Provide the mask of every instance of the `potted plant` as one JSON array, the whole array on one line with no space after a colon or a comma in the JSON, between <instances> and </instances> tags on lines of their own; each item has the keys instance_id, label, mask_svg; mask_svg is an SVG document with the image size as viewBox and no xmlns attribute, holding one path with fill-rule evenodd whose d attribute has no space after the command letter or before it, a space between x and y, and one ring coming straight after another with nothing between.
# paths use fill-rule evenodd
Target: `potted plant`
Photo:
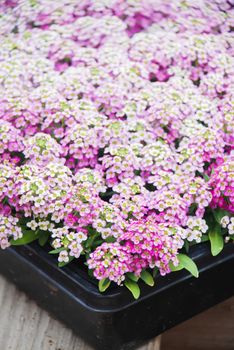
<instances>
[{"instance_id":1,"label":"potted plant","mask_svg":"<svg viewBox=\"0 0 234 350\"><path fill-rule=\"evenodd\" d=\"M79 320L79 332L100 349L129 348L231 295L234 291L227 273L233 264L234 215L233 88L232 5L204 2L198 5L174 1L110 2L94 1L53 3L49 1L7 1L0 4L1 18L0 78L1 82L0 113L0 245L2 249L10 248L0 254L2 272L11 277L22 288L75 329ZM216 288L217 277L222 283Z\"/></svg>"}]
</instances>

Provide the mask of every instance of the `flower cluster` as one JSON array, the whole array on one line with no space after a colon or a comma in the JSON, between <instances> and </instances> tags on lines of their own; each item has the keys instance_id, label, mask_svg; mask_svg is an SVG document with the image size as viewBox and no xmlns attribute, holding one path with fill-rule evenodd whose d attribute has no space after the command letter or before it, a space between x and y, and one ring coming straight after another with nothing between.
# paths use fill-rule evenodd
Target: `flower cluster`
<instances>
[{"instance_id":1,"label":"flower cluster","mask_svg":"<svg viewBox=\"0 0 234 350\"><path fill-rule=\"evenodd\" d=\"M18 221L18 219L10 215L11 216L5 216L1 214L0 215L0 246L3 250L4 249L10 246L9 239L10 238L14 238L12 239L16 240L22 237L23 234L21 228L17 225Z\"/></svg>"},{"instance_id":2,"label":"flower cluster","mask_svg":"<svg viewBox=\"0 0 234 350\"><path fill-rule=\"evenodd\" d=\"M24 232L31 233L30 241L38 239L40 244L50 244L62 265L82 256L97 280L108 279L122 285L131 274L138 278L148 269L156 269L163 276L180 263L177 256L186 252L190 246L212 238L208 231L218 224L220 239L233 236L234 192L234 67L233 12L231 1L140 0L120 0L62 0L58 2L46 0L16 0L0 2L0 223L1 229L0 244L3 249L19 238L24 242Z\"/></svg>"},{"instance_id":3,"label":"flower cluster","mask_svg":"<svg viewBox=\"0 0 234 350\"><path fill-rule=\"evenodd\" d=\"M227 228L229 236L230 235L234 235L234 219L232 216L231 218L228 216L223 216L223 218L221 220L221 225L223 228Z\"/></svg>"},{"instance_id":4,"label":"flower cluster","mask_svg":"<svg viewBox=\"0 0 234 350\"><path fill-rule=\"evenodd\" d=\"M131 272L132 267L131 256L119 243L104 243L97 248L94 252L90 254L90 258L87 262L90 269L93 269L95 277L99 280L106 278L117 283L117 284L121 284L125 278L125 274L128 272Z\"/></svg>"},{"instance_id":5,"label":"flower cluster","mask_svg":"<svg viewBox=\"0 0 234 350\"><path fill-rule=\"evenodd\" d=\"M25 157L26 158L30 159L31 162L36 164L39 165L43 166L51 162L56 161L58 162L58 159L62 153L62 148L50 135L42 133L38 133L33 136L26 139L25 140L25 147L23 153Z\"/></svg>"},{"instance_id":6,"label":"flower cluster","mask_svg":"<svg viewBox=\"0 0 234 350\"><path fill-rule=\"evenodd\" d=\"M14 166L11 166L11 164L7 162L0 164L0 196L1 202L3 202L6 196L9 199L13 198L14 194L14 188L15 174L15 170Z\"/></svg>"},{"instance_id":7,"label":"flower cluster","mask_svg":"<svg viewBox=\"0 0 234 350\"><path fill-rule=\"evenodd\" d=\"M64 250L61 250L58 258L59 262L68 262L69 260L69 256L73 257L78 258L83 250L81 243L87 239L87 233L81 230L76 232L69 231L67 226L65 226L61 228L55 228L51 230L52 232L52 238L54 238L53 242L52 240L52 245L55 249L59 249L64 248Z\"/></svg>"},{"instance_id":8,"label":"flower cluster","mask_svg":"<svg viewBox=\"0 0 234 350\"><path fill-rule=\"evenodd\" d=\"M29 216L33 215L46 218L50 213L52 216L52 220L56 221L60 221L56 214L62 210L71 190L72 178L70 170L66 167L56 163L51 162L44 167L40 167L40 165L30 164L24 165L19 168L15 178L15 190L19 199L18 204L18 210L23 210L25 216Z\"/></svg>"},{"instance_id":9,"label":"flower cluster","mask_svg":"<svg viewBox=\"0 0 234 350\"><path fill-rule=\"evenodd\" d=\"M205 220L203 219L191 216L192 217L188 217L186 235L187 233L187 237L186 237L188 241L196 241L196 243L202 242L201 241L202 235L206 233L208 229L208 227Z\"/></svg>"},{"instance_id":10,"label":"flower cluster","mask_svg":"<svg viewBox=\"0 0 234 350\"><path fill-rule=\"evenodd\" d=\"M19 130L15 128L12 124L6 121L2 120L0 120L0 159L3 160L9 160L12 162L19 163L20 159L18 152L22 152L24 148L23 145L23 139L21 135Z\"/></svg>"},{"instance_id":11,"label":"flower cluster","mask_svg":"<svg viewBox=\"0 0 234 350\"><path fill-rule=\"evenodd\" d=\"M211 206L215 208L218 207L227 210L234 214L234 157L231 155L226 157L222 160L220 160L220 164L213 170L210 179L210 185L212 189L212 199Z\"/></svg>"},{"instance_id":12,"label":"flower cluster","mask_svg":"<svg viewBox=\"0 0 234 350\"><path fill-rule=\"evenodd\" d=\"M159 270L161 275L165 275L166 273L170 272L169 263L172 262L176 265L178 263L176 255L177 255L178 251L183 245L182 233L183 229L178 226L174 226L163 223L155 224L153 217L148 217L146 220L134 221L130 223L125 232L119 239L122 243L123 241L127 252L133 257L133 264L132 268L136 275L139 275L143 269L148 267L152 268L157 267Z\"/></svg>"}]
</instances>

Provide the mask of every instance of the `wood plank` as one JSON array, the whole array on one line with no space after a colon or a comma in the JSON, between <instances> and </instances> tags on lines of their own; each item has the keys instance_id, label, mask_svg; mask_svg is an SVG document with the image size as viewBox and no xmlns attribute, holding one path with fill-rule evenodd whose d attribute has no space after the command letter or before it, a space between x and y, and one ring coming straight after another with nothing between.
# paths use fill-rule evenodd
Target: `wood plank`
<instances>
[{"instance_id":1,"label":"wood plank","mask_svg":"<svg viewBox=\"0 0 234 350\"><path fill-rule=\"evenodd\" d=\"M151 341L146 345L144 346L139 348L138 350L160 350L161 346L161 336L159 336L157 337Z\"/></svg>"},{"instance_id":2,"label":"wood plank","mask_svg":"<svg viewBox=\"0 0 234 350\"><path fill-rule=\"evenodd\" d=\"M18 291L15 286L7 282L4 278L0 277L0 331L0 349L5 350L86 350L90 350L92 349L79 338L74 335L72 331L56 320L51 317L47 312L41 309L23 293Z\"/></svg>"},{"instance_id":3,"label":"wood plank","mask_svg":"<svg viewBox=\"0 0 234 350\"><path fill-rule=\"evenodd\" d=\"M179 350L183 349L188 350L234 350L234 297L210 309L172 329L163 334L162 339L162 350Z\"/></svg>"}]
</instances>

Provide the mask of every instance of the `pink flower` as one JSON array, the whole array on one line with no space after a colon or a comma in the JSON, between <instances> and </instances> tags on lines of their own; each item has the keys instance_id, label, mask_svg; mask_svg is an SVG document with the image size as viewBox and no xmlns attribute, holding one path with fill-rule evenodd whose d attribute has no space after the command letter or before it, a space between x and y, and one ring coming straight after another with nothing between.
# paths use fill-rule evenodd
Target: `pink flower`
<instances>
[{"instance_id":1,"label":"pink flower","mask_svg":"<svg viewBox=\"0 0 234 350\"><path fill-rule=\"evenodd\" d=\"M99 280L106 278L117 283L121 285L125 278L125 273L132 271L131 267L131 263L132 259L130 254L128 254L124 248L118 243L104 243L97 248L94 252L90 254L90 257L87 262L89 269L92 269L95 277Z\"/></svg>"},{"instance_id":2,"label":"pink flower","mask_svg":"<svg viewBox=\"0 0 234 350\"><path fill-rule=\"evenodd\" d=\"M219 207L220 208L225 209L233 213L234 213L234 157L231 155L224 158L222 163L215 167L211 173L211 175L209 183L212 189L212 198L211 207L215 208Z\"/></svg>"},{"instance_id":3,"label":"pink flower","mask_svg":"<svg viewBox=\"0 0 234 350\"><path fill-rule=\"evenodd\" d=\"M2 0L0 4L0 182L0 246L6 248L11 240L19 238L26 228L36 232L47 231L54 249L60 249L58 261L66 263L75 258L89 254L88 264L97 279L107 278L119 284L123 283L127 271L139 275L144 268L158 268L162 276L170 271L170 262L177 264L177 255L185 242L199 243L207 231L206 217L210 208L226 208L229 222L223 229L223 234L233 234L234 192L233 168L234 130L234 82L233 15L231 1L189 1L165 0L61 1L59 8L56 1L37 1Z\"/></svg>"},{"instance_id":4,"label":"pink flower","mask_svg":"<svg viewBox=\"0 0 234 350\"><path fill-rule=\"evenodd\" d=\"M156 223L153 216L141 221L132 221L128 226L125 233L119 238L119 242L122 242L125 249L133 258L132 269L137 275L140 275L142 269L146 268L149 266L152 268L157 267L162 275L170 272L169 264L170 262L177 263L177 259L176 256L179 249L183 246L182 233L181 235L182 229L178 226L171 226L167 224Z\"/></svg>"}]
</instances>

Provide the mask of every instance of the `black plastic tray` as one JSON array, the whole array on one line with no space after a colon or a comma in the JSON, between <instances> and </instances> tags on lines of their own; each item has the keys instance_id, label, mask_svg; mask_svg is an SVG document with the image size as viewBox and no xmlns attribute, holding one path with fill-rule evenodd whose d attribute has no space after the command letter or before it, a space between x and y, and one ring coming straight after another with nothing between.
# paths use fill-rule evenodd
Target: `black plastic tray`
<instances>
[{"instance_id":1,"label":"black plastic tray","mask_svg":"<svg viewBox=\"0 0 234 350\"><path fill-rule=\"evenodd\" d=\"M199 279L195 278L185 271L170 274L164 277L158 277L154 288L141 284L142 295L138 300L134 301L130 293L124 288L116 287L110 289L104 294L99 293L97 287L78 263L62 268L57 267L55 258L51 256L36 244L9 249L0 252L0 272L21 289L25 291L43 307L64 322L96 349L105 350L131 349L208 308L234 295L234 244L229 243L218 257L211 257L208 244L201 244L193 248L190 254L196 260L200 273Z\"/></svg>"}]
</instances>

